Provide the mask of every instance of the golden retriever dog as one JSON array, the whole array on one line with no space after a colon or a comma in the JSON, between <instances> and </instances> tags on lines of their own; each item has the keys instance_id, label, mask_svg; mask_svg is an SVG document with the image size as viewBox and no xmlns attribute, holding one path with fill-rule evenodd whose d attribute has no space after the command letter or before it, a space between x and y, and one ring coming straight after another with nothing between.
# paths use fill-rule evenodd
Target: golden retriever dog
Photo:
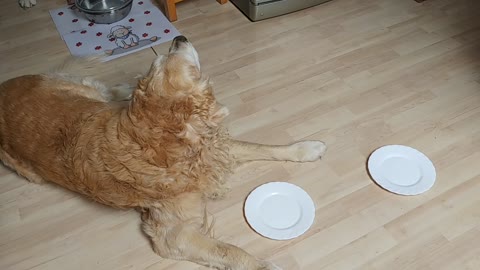
<instances>
[{"instance_id":1,"label":"golden retriever dog","mask_svg":"<svg viewBox=\"0 0 480 270\"><path fill-rule=\"evenodd\" d=\"M214 239L211 235L211 223L207 217L206 204L208 199L221 197L228 190L226 179L236 165L253 160L282 160L298 162L314 161L320 159L326 148L324 143L317 141L305 141L283 146L263 145L233 140L221 123L228 113L227 109L217 103L209 79L201 73L198 55L191 43L183 35L174 39L167 55L156 57L149 71L126 96L131 95L131 99L123 103L112 102L112 94L119 89L108 89L101 83L88 78L74 79L66 75L29 75L11 79L0 85L0 161L34 183L52 182L103 204L119 208L136 208L141 210L142 229L150 239L155 252L165 258L191 261L208 267L238 270L281 269L272 263L256 258L238 247Z\"/></svg>"}]
</instances>

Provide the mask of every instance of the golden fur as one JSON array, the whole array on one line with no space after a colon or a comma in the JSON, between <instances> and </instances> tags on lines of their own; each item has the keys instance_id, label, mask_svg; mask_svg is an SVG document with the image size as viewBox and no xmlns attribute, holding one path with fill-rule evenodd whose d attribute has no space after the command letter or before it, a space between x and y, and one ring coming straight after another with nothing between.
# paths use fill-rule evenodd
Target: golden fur
<instances>
[{"instance_id":1,"label":"golden fur","mask_svg":"<svg viewBox=\"0 0 480 270\"><path fill-rule=\"evenodd\" d=\"M197 54L192 45L183 37L176 37L168 55L156 58L147 75L140 79L133 93L126 93L124 97L132 95L129 102L111 102L114 90L108 89L99 82L86 78L74 79L66 75L28 75L9 80L0 85L0 161L34 183L49 181L86 196L98 202L115 207L124 208L139 207L142 211L143 229L150 238L155 252L164 257L190 261L220 269L281 269L271 263L259 260L237 247L221 242L210 237L211 228L207 221L205 199L219 197L227 191L225 179L237 163L258 159L305 161L313 161L319 159L326 149L322 142L302 142L287 146L270 146L234 141L220 124L229 111L217 104L209 80L201 74Z\"/></svg>"}]
</instances>

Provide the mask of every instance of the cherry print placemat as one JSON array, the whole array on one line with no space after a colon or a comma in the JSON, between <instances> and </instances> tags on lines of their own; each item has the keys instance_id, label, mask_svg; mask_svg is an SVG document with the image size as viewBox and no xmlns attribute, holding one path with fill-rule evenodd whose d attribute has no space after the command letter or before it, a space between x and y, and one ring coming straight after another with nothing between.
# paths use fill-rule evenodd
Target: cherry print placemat
<instances>
[{"instance_id":1,"label":"cherry print placemat","mask_svg":"<svg viewBox=\"0 0 480 270\"><path fill-rule=\"evenodd\" d=\"M71 54L80 57L105 54L105 60L107 61L165 42L171 41L176 36L181 34L178 31L168 20L158 8L152 4L150 0L134 0L132 8L127 17L115 23L109 24L96 24L87 20L82 12L76 9L75 5L53 10L50 10L50 14L62 38L65 42Z\"/></svg>"}]
</instances>

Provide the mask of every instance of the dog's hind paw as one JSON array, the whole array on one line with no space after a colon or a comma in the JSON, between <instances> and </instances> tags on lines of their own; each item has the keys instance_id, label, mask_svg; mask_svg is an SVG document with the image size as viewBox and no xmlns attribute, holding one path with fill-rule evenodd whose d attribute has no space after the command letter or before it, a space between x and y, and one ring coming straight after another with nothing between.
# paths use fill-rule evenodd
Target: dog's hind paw
<instances>
[{"instance_id":1,"label":"dog's hind paw","mask_svg":"<svg viewBox=\"0 0 480 270\"><path fill-rule=\"evenodd\" d=\"M18 4L19 2L20 7L24 8L28 8L32 7L36 5L36 0L18 0Z\"/></svg>"},{"instance_id":2,"label":"dog's hind paw","mask_svg":"<svg viewBox=\"0 0 480 270\"><path fill-rule=\"evenodd\" d=\"M325 153L327 148L325 144L326 143L324 143L320 141L303 141L291 145L293 151L294 157L294 161L303 162L308 162L315 161L321 158Z\"/></svg>"}]
</instances>

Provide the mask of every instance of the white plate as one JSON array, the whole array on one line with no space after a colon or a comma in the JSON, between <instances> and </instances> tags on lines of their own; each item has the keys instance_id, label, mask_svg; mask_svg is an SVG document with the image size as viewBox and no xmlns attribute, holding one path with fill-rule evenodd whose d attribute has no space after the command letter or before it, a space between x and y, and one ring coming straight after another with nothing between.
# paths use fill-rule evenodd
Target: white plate
<instances>
[{"instance_id":1,"label":"white plate","mask_svg":"<svg viewBox=\"0 0 480 270\"><path fill-rule=\"evenodd\" d=\"M258 187L250 193L245 202L245 214L247 221L254 230L260 234L268 238L278 240L285 240L294 238L300 236L310 228L313 223L315 215L315 207L311 198L304 190L297 186L286 182L271 182Z\"/></svg>"},{"instance_id":2,"label":"white plate","mask_svg":"<svg viewBox=\"0 0 480 270\"><path fill-rule=\"evenodd\" d=\"M385 189L394 193L404 195L416 195L427 191L435 184L436 174L435 167L428 157L419 151L410 147L399 145L388 145L378 149L371 154L368 161L368 168L371 176L375 182Z\"/></svg>"}]
</instances>

